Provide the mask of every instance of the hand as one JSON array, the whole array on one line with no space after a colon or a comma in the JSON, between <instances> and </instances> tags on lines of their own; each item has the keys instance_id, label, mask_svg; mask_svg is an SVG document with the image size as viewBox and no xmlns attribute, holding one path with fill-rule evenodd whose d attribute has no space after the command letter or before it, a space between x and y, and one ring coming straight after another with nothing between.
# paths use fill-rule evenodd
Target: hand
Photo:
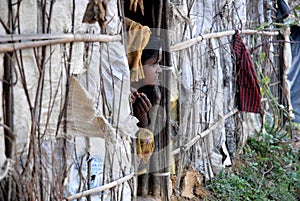
<instances>
[{"instance_id":1,"label":"hand","mask_svg":"<svg viewBox=\"0 0 300 201\"><path fill-rule=\"evenodd\" d=\"M144 93L138 93L137 91L133 93L131 97L133 105L133 111L134 115L139 121L138 126L141 127L146 127L148 126L150 121L148 118L148 114L147 114L150 110L152 106L152 105L150 101Z\"/></svg>"},{"instance_id":2,"label":"hand","mask_svg":"<svg viewBox=\"0 0 300 201\"><path fill-rule=\"evenodd\" d=\"M140 93L137 92L133 93L132 97L131 97L133 105L133 110L135 115L138 115L146 113L151 109L152 105L150 101L144 93Z\"/></svg>"}]
</instances>

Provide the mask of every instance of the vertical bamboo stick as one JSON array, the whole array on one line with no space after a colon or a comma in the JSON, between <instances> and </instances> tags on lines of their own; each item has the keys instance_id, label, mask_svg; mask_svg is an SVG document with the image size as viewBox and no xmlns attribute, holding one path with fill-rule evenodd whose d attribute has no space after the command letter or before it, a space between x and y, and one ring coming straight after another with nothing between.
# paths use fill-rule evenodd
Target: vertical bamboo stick
<instances>
[{"instance_id":1,"label":"vertical bamboo stick","mask_svg":"<svg viewBox=\"0 0 300 201\"><path fill-rule=\"evenodd\" d=\"M136 179L138 178L136 173L137 173L138 170L136 157L137 157L136 140L135 138L132 138L132 148L133 146L132 154L133 152L132 158L133 166L133 170L132 172L134 173L133 182L133 196L132 201L136 201L137 199L137 186L138 188L137 184L138 180Z\"/></svg>"},{"instance_id":2,"label":"vertical bamboo stick","mask_svg":"<svg viewBox=\"0 0 300 201\"><path fill-rule=\"evenodd\" d=\"M4 121L4 125L6 125L12 131L14 130L13 121L14 123L13 110L14 99L13 96L13 65L11 59L13 55L13 53L6 53L4 57L4 67L3 65L4 71L3 93L4 106L3 104ZM13 143L14 139L8 129L4 129L4 135L5 151L5 155L8 159L12 158L13 150ZM8 199L9 201L11 197L11 177L9 177L5 185L5 193Z\"/></svg>"},{"instance_id":3,"label":"vertical bamboo stick","mask_svg":"<svg viewBox=\"0 0 300 201\"><path fill-rule=\"evenodd\" d=\"M170 102L171 76L171 72L172 71L168 70L164 72L165 76L164 77L165 86L167 90L165 91L166 105L165 104L166 112L166 122L164 128L164 135L162 136L163 140L164 152L164 168L161 173L169 173L170 171L170 116ZM164 57L164 62L165 66L170 67L172 66L170 51L170 44L168 30L167 32L169 25L169 17L168 19L169 11L169 1L165 0L163 6L162 25L164 44L163 43L164 52L163 59ZM166 175L162 177L162 195L163 200L169 201L171 192L169 192L170 179L170 175L166 176Z\"/></svg>"},{"instance_id":4,"label":"vertical bamboo stick","mask_svg":"<svg viewBox=\"0 0 300 201\"><path fill-rule=\"evenodd\" d=\"M14 119L13 112L14 108L13 106L14 102L13 93L13 64L11 60L13 56L13 53L6 53L4 56L4 67L3 65L4 71L3 94L3 98L4 102L3 107L4 124L8 127L9 127L11 131L14 131L14 125L13 127ZM13 148L13 138L11 138L11 134L10 134L9 130L5 129L4 131L4 135L5 139L4 138L5 148L5 154L8 159L12 158ZM12 1L10 0L8 2L8 8L9 10L7 26L9 29L7 33L8 34L10 33L8 32L13 32L14 23L13 18L13 10ZM5 194L8 201L11 201L12 179L10 176L5 182Z\"/></svg>"},{"instance_id":5,"label":"vertical bamboo stick","mask_svg":"<svg viewBox=\"0 0 300 201\"><path fill-rule=\"evenodd\" d=\"M155 147L158 147L158 149L154 148L156 149L151 157L150 168L151 173L159 171L160 168L162 163L161 157L162 143L161 133L157 133L155 132L161 131L162 126L161 124L162 120L160 115L158 113L160 105L159 106L160 101L164 101L165 100L160 100L159 102L157 99L158 105L157 105L152 106L152 111L150 115L151 122L150 129L154 134L158 136L156 139L155 143ZM154 1L152 4L152 14L153 24L152 26L156 28L153 32L153 34L158 35L160 35L161 29L161 21L163 13L162 8L163 10L163 2L164 1L160 0L158 2ZM160 178L154 174L151 175L153 175L152 180L147 186L144 186L144 189L143 194L147 194L151 191L154 196L160 196L161 192L160 191L161 185ZM155 90L156 96L161 98L161 93L158 87L159 86L155 86ZM149 175L146 174L141 176L148 184L149 176ZM157 15L156 17L155 11L157 11ZM148 188L147 190L145 189Z\"/></svg>"},{"instance_id":6,"label":"vertical bamboo stick","mask_svg":"<svg viewBox=\"0 0 300 201\"><path fill-rule=\"evenodd\" d=\"M13 100L14 100L13 95L13 65L11 59L13 55L12 53L8 53L4 55L4 61L3 65L4 71L3 92L4 98L4 109L3 107L4 113L4 123L11 131L15 130L13 128ZM12 137L10 133L7 129L4 130L5 142L5 154L7 158L11 158L12 156L13 146L12 142Z\"/></svg>"}]
</instances>

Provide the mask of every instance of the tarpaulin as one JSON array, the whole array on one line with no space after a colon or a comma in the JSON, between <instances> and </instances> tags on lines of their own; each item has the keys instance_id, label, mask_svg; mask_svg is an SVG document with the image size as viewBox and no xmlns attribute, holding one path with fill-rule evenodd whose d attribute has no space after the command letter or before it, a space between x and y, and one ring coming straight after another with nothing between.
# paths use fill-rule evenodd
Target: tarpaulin
<instances>
[{"instance_id":1,"label":"tarpaulin","mask_svg":"<svg viewBox=\"0 0 300 201\"><path fill-rule=\"evenodd\" d=\"M290 93L292 106L294 110L295 122L300 123L300 90L299 86L300 80L300 53L299 55L300 49L300 43L293 43L293 41L298 42L300 42L300 27L298 26L293 26L291 29L291 38L292 44L291 42L292 58L292 65L288 74L288 79L290 82Z\"/></svg>"}]
</instances>

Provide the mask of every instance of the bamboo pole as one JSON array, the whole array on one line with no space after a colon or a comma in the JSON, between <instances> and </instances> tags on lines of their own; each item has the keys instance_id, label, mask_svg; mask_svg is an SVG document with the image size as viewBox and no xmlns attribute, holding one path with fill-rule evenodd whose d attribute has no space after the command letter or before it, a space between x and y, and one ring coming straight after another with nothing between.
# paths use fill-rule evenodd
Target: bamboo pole
<instances>
[{"instance_id":1,"label":"bamboo pole","mask_svg":"<svg viewBox=\"0 0 300 201\"><path fill-rule=\"evenodd\" d=\"M115 35L113 36L101 34L41 34L27 34L23 35L17 34L12 35L8 35L0 36L0 42L13 42L21 40L43 40L41 41L30 41L15 43L0 44L0 52L10 52L16 50L36 47L50 45L73 42L104 42L121 41L121 35ZM235 30L225 31L221 32L204 34L192 39L181 42L169 47L171 52L178 51L184 49L204 40L214 38L218 38L235 34ZM239 31L243 34L260 34L270 36L274 36L280 33L277 31L268 31L246 30Z\"/></svg>"},{"instance_id":2,"label":"bamboo pole","mask_svg":"<svg viewBox=\"0 0 300 201\"><path fill-rule=\"evenodd\" d=\"M180 147L176 149L171 152L171 155L175 155L180 153L181 150L186 151L191 147L199 140L210 134L215 129L216 129L221 121L226 119L232 116L239 111L238 109L234 109L216 122L210 127L208 129L197 135L190 141L181 147Z\"/></svg>"},{"instance_id":3,"label":"bamboo pole","mask_svg":"<svg viewBox=\"0 0 300 201\"><path fill-rule=\"evenodd\" d=\"M95 34L80 34L64 33L66 34L59 33L55 34L55 33L50 34L46 33L44 34L14 34L0 35L0 41L1 43L6 42L11 42L23 40L25 41L32 40L40 40L59 39L68 39L79 38L83 38L90 39L88 38L94 39L105 40L113 40L116 38L118 39L116 40L121 40L121 36L119 35L115 35Z\"/></svg>"},{"instance_id":4,"label":"bamboo pole","mask_svg":"<svg viewBox=\"0 0 300 201\"><path fill-rule=\"evenodd\" d=\"M188 40L178 43L170 47L170 51L173 52L185 49L197 43L208 39L217 38L234 35L234 33L237 31L235 30L230 30L226 31L213 33L210 33L198 36L198 37ZM274 36L279 34L279 32L277 31L266 31L248 30L240 30L238 31L242 34L258 34L270 36Z\"/></svg>"},{"instance_id":5,"label":"bamboo pole","mask_svg":"<svg viewBox=\"0 0 300 201\"><path fill-rule=\"evenodd\" d=\"M76 199L89 195L97 193L110 189L127 181L133 178L135 174L133 173L132 173L128 175L112 182L105 185L88 190L75 194L66 198L68 201Z\"/></svg>"},{"instance_id":6,"label":"bamboo pole","mask_svg":"<svg viewBox=\"0 0 300 201\"><path fill-rule=\"evenodd\" d=\"M14 87L13 80L15 76L13 74L14 69L11 57L12 57L12 53L9 53L4 55L3 70L4 68L3 83L2 89L3 91L2 97L3 105L3 119L4 125L10 129L4 129L4 139L5 155L7 159L12 159L13 157L13 147L15 139L15 136L12 136L12 132L14 132ZM3 190L5 191L4 194L6 196L7 200L11 200L12 192L12 177L10 176L5 181Z\"/></svg>"},{"instance_id":7,"label":"bamboo pole","mask_svg":"<svg viewBox=\"0 0 300 201\"><path fill-rule=\"evenodd\" d=\"M21 40L39 40L37 41L27 41L15 43L12 43L0 44L0 53L3 52L11 52L17 50L36 47L66 43L77 42L107 42L120 41L122 36L118 35L112 35L114 36L99 34L41 34L39 35L18 35L0 36L0 42L13 42Z\"/></svg>"},{"instance_id":8,"label":"bamboo pole","mask_svg":"<svg viewBox=\"0 0 300 201\"><path fill-rule=\"evenodd\" d=\"M282 81L281 85L283 89L282 90L284 95L285 95L284 99L286 99L287 104L289 120L294 118L293 109L291 101L291 93L289 89L291 88L290 82L288 80L288 73L290 69L292 66L292 58L291 45L289 44L290 40L290 36L291 32L289 27L288 27L284 29L282 34L284 38L285 43L284 41L283 52L283 72Z\"/></svg>"},{"instance_id":9,"label":"bamboo pole","mask_svg":"<svg viewBox=\"0 0 300 201\"><path fill-rule=\"evenodd\" d=\"M161 145L166 147L161 147L163 150L163 158L161 158L163 166L163 169L160 170L160 173L170 173L170 159L171 153L170 155L171 150L169 145L171 144L170 138L171 134L170 123L171 119L170 118L170 99L171 81L170 77L172 72L169 70L163 72L164 76L164 84L167 89L164 93L166 104L164 105L166 114L166 120L165 125L163 129L162 143ZM170 48L169 33L170 32L166 31L161 32L161 37L164 41L163 48L163 55L164 65L168 67L172 67L171 55L170 54ZM169 19L168 17L170 12L169 9L170 5L169 0L161 1L162 5L161 11L162 13L160 21L161 21L161 26L163 30L167 30L169 27ZM160 186L162 198L163 201L169 201L171 196L172 192L169 192L170 180L170 175L161 177L161 182Z\"/></svg>"}]
</instances>

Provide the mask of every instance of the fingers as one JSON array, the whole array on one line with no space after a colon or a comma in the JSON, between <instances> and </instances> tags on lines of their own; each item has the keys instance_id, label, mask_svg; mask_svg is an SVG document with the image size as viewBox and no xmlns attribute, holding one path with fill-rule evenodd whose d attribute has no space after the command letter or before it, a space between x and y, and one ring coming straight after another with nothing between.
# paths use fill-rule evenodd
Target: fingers
<instances>
[{"instance_id":1,"label":"fingers","mask_svg":"<svg viewBox=\"0 0 300 201\"><path fill-rule=\"evenodd\" d=\"M139 114L143 114L147 112L147 108L144 108L140 102L137 104L137 109Z\"/></svg>"},{"instance_id":2,"label":"fingers","mask_svg":"<svg viewBox=\"0 0 300 201\"><path fill-rule=\"evenodd\" d=\"M131 102L134 104L137 98L140 96L138 92L137 91L133 91L135 92L132 92L131 97Z\"/></svg>"},{"instance_id":3,"label":"fingers","mask_svg":"<svg viewBox=\"0 0 300 201\"><path fill-rule=\"evenodd\" d=\"M137 108L140 113L144 113L148 112L151 108L152 106L148 98L146 97L141 96L141 97L138 98L137 107Z\"/></svg>"},{"instance_id":4,"label":"fingers","mask_svg":"<svg viewBox=\"0 0 300 201\"><path fill-rule=\"evenodd\" d=\"M136 95L135 97L132 93L131 98L131 103L134 104L136 100Z\"/></svg>"},{"instance_id":5,"label":"fingers","mask_svg":"<svg viewBox=\"0 0 300 201\"><path fill-rule=\"evenodd\" d=\"M142 101L141 101L143 105L144 108L147 108L147 113L149 111L152 106L151 102L150 101L147 96L143 93L139 94L141 95Z\"/></svg>"},{"instance_id":6,"label":"fingers","mask_svg":"<svg viewBox=\"0 0 300 201\"><path fill-rule=\"evenodd\" d=\"M142 114L147 112L151 109L152 105L150 101L145 94L141 93L136 93L138 94L133 94L134 98L131 99L134 99L134 105L133 105L135 110L136 110L137 113Z\"/></svg>"},{"instance_id":7,"label":"fingers","mask_svg":"<svg viewBox=\"0 0 300 201\"><path fill-rule=\"evenodd\" d=\"M130 90L133 95L135 92L137 92L137 89L136 88L130 87Z\"/></svg>"}]
</instances>

